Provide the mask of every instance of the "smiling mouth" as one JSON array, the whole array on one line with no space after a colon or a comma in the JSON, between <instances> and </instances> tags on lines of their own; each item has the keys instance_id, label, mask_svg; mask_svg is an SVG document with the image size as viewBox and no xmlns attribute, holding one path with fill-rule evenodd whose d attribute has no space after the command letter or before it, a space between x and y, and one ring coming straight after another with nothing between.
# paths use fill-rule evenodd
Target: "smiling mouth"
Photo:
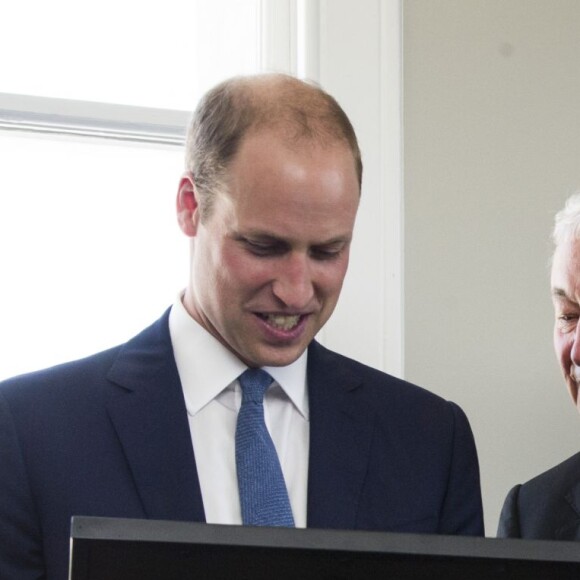
<instances>
[{"instance_id":1,"label":"smiling mouth","mask_svg":"<svg viewBox=\"0 0 580 580\"><path fill-rule=\"evenodd\" d=\"M294 329L297 326L301 319L301 315L293 315L271 314L258 314L258 316L267 322L271 326L277 329L287 331Z\"/></svg>"}]
</instances>

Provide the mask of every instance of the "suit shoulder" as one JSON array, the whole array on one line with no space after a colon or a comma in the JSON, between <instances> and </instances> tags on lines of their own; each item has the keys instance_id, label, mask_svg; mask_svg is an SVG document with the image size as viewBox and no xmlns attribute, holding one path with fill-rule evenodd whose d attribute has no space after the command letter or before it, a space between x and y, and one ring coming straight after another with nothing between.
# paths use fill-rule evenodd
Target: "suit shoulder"
<instances>
[{"instance_id":1,"label":"suit shoulder","mask_svg":"<svg viewBox=\"0 0 580 580\"><path fill-rule=\"evenodd\" d=\"M559 492L573 484L580 482L580 452L579 452L551 468L539 474L522 485L520 491L520 495L535 495L538 493L546 493L551 495Z\"/></svg>"},{"instance_id":2,"label":"suit shoulder","mask_svg":"<svg viewBox=\"0 0 580 580\"><path fill-rule=\"evenodd\" d=\"M68 393L72 390L77 393L91 389L97 385L101 384L123 352L142 353L146 356L151 345L163 344L171 350L168 326L169 309L159 319L127 342L80 359L60 364L44 369L20 375L0 382L0 393L7 398L26 398L32 395L37 396L52 396L58 393Z\"/></svg>"},{"instance_id":3,"label":"suit shoulder","mask_svg":"<svg viewBox=\"0 0 580 580\"><path fill-rule=\"evenodd\" d=\"M88 385L94 378L103 376L111 366L121 348L117 346L98 353L76 360L63 363L39 370L19 375L0 382L0 391L6 398L19 397L27 397L36 392L45 392L59 390L66 390L67 386L72 385L75 389L82 385Z\"/></svg>"},{"instance_id":4,"label":"suit shoulder","mask_svg":"<svg viewBox=\"0 0 580 580\"><path fill-rule=\"evenodd\" d=\"M498 533L499 537L518 537L530 539L545 539L574 540L578 539L577 532L580 501L579 473L580 467L580 453L577 453L559 464L520 485L515 486L509 493L505 501L500 518Z\"/></svg>"},{"instance_id":5,"label":"suit shoulder","mask_svg":"<svg viewBox=\"0 0 580 580\"><path fill-rule=\"evenodd\" d=\"M311 347L310 356L314 355L314 359L316 363L320 362L328 368L332 368L345 377L349 376L351 381L363 385L372 396L381 399L388 399L390 406L399 405L403 408L416 405L428 407L433 410L442 409L448 410L452 407L462 413L457 405L432 392L425 388L389 374L385 372L328 349L315 342L314 348Z\"/></svg>"}]
</instances>

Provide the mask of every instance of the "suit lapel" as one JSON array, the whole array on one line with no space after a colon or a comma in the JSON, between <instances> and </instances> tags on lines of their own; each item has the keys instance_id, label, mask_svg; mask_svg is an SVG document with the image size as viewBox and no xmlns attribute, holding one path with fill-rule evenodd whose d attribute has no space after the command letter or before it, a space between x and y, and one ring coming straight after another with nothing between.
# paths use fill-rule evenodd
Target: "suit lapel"
<instances>
[{"instance_id":1,"label":"suit lapel","mask_svg":"<svg viewBox=\"0 0 580 580\"><path fill-rule=\"evenodd\" d=\"M108 411L117 433L132 473L138 493L148 518L205 521L203 507L183 395L169 336L168 310L160 320L122 347L120 354L107 376L113 384L108 403Z\"/></svg>"},{"instance_id":2,"label":"suit lapel","mask_svg":"<svg viewBox=\"0 0 580 580\"><path fill-rule=\"evenodd\" d=\"M158 519L205 521L205 517L182 390L172 351L167 312L162 318L122 347L119 356L107 376L112 384L107 407L129 465L147 517ZM358 500L368 465L375 413L363 396L361 381L341 358L314 342L309 348L308 377L310 412L310 442L308 488L308 527L356 529Z\"/></svg>"},{"instance_id":3,"label":"suit lapel","mask_svg":"<svg viewBox=\"0 0 580 580\"><path fill-rule=\"evenodd\" d=\"M573 511L570 514L570 522L558 530L557 531L557 539L566 540L580 540L580 482L575 481L569 492L565 494L565 499Z\"/></svg>"},{"instance_id":4,"label":"suit lapel","mask_svg":"<svg viewBox=\"0 0 580 580\"><path fill-rule=\"evenodd\" d=\"M368 463L374 423L374 412L363 396L363 390L360 379L354 375L341 358L314 342L309 349L308 362L308 381L310 412L310 445L308 495L308 527L329 528L356 528L358 501Z\"/></svg>"}]
</instances>

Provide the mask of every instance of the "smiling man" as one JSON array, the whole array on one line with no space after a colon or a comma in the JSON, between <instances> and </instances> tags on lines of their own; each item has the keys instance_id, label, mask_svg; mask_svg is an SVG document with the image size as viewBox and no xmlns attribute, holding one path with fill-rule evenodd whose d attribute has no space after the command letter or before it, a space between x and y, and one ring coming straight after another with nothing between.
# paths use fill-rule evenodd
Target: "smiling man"
<instances>
[{"instance_id":1,"label":"smiling man","mask_svg":"<svg viewBox=\"0 0 580 580\"><path fill-rule=\"evenodd\" d=\"M523 485L516 485L509 493L505 501L500 518L498 533L499 537L513 537L533 539L580 540L580 452ZM580 194L575 194L568 199L563 209L556 215L553 236L555 248L552 260L551 279L551 292L555 317L553 338L555 351L569 393L574 405L580 410L579 390L580 372Z\"/></svg>"},{"instance_id":2,"label":"smiling man","mask_svg":"<svg viewBox=\"0 0 580 580\"><path fill-rule=\"evenodd\" d=\"M199 103L188 133L186 171L179 183L176 204L179 226L192 245L188 286L159 320L123 346L63 366L8 380L0 388L0 577L65 580L68 560L68 532L72 514L199 521L210 523L330 528L473 535L483 534L478 464L471 429L461 409L424 390L323 348L314 338L334 311L345 276L361 188L362 164L354 129L338 103L320 88L285 75L262 75L230 79L211 90Z\"/></svg>"},{"instance_id":3,"label":"smiling man","mask_svg":"<svg viewBox=\"0 0 580 580\"><path fill-rule=\"evenodd\" d=\"M249 130L230 164L223 185L216 185L210 216L201 214L195 167L181 181L177 203L181 229L193 239L191 280L184 297L184 305L192 317L247 365L254 367L290 365L301 355L332 313L337 302L348 263L350 243L360 195L359 175L348 142L331 135L322 135L314 141L308 136L297 134L290 142L286 133L292 131L292 119L282 116L272 128Z\"/></svg>"}]
</instances>

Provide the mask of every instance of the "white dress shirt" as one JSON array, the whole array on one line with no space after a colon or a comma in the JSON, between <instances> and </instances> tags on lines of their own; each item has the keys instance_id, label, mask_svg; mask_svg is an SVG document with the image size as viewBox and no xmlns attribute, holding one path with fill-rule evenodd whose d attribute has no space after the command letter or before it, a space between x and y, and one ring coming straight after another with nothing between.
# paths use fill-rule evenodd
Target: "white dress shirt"
<instances>
[{"instance_id":1,"label":"white dress shirt","mask_svg":"<svg viewBox=\"0 0 580 580\"><path fill-rule=\"evenodd\" d=\"M175 359L183 390L207 523L242 524L235 462L235 426L241 402L241 389L237 378L248 367L193 319L184 308L180 296L171 309L169 320L169 328ZM296 527L306 527L307 490L309 442L309 416L306 377L307 351L298 360L286 367L263 367L276 381L267 391L264 399L265 421L277 451L288 490Z\"/></svg>"}]
</instances>

